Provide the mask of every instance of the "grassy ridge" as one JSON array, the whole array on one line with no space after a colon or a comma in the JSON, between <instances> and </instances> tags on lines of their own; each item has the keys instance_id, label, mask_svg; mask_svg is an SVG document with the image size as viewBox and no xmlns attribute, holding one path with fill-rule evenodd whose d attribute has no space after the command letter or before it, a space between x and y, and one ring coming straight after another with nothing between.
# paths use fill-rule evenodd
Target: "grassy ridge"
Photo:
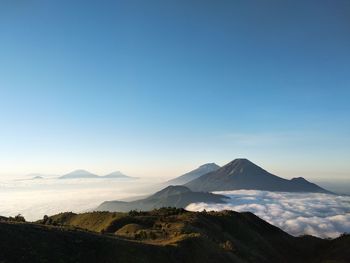
<instances>
[{"instance_id":1,"label":"grassy ridge","mask_svg":"<svg viewBox=\"0 0 350 263\"><path fill-rule=\"evenodd\" d=\"M196 213L174 208L166 208L147 212L112 213L106 212L96 212L79 214L69 213L62 213L33 224L4 222L0 224L0 237L4 240L0 244L0 262L171 262L209 263L214 262L315 262L350 262L350 237L346 235L334 240L325 240L309 236L301 237L294 237L271 225L251 213L239 213L231 211Z\"/></svg>"},{"instance_id":2,"label":"grassy ridge","mask_svg":"<svg viewBox=\"0 0 350 263\"><path fill-rule=\"evenodd\" d=\"M77 227L91 231L100 232L104 229L108 227L113 221L127 215L123 213L95 212L77 214L70 212L65 213L61 213L50 217L51 221L46 223L54 225L67 225Z\"/></svg>"}]
</instances>

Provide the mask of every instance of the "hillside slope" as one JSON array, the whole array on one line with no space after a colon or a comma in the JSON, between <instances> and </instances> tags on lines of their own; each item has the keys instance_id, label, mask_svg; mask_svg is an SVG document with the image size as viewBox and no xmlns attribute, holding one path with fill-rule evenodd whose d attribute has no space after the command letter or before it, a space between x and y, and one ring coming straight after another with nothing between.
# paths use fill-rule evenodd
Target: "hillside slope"
<instances>
[{"instance_id":1,"label":"hillside slope","mask_svg":"<svg viewBox=\"0 0 350 263\"><path fill-rule=\"evenodd\" d=\"M334 262L350 262L350 253L348 249L350 245L350 237L346 235L334 240L325 240L309 236L299 237L294 237L271 225L251 213L239 213L231 211L194 213L182 209L168 208L145 212L133 212L121 214L98 212L80 214L65 213L51 217L42 223L49 224L48 226L26 225L20 224L16 227L12 226L12 230L4 233L3 227L0 223L0 234L10 239L18 239L19 243L12 243L11 247L20 247L22 252L26 247L36 255L44 254L51 258L50 249L55 249L55 255L60 252L69 254L76 249L78 255L83 258L87 252L93 257L100 256L96 262L196 262L204 263L209 262ZM82 231L67 230L74 224L78 228L80 223L91 217L90 227L85 224L80 225L88 230L93 230L98 222L103 222L103 228L99 232L104 235L96 235ZM44 240L56 243L51 247L44 244ZM24 226L30 233L20 232ZM79 261L75 255L76 262L93 262L91 261ZM108 219L113 217L116 219L107 223ZM50 226L56 224L59 228ZM45 251L39 253L39 249Z\"/></svg>"}]
</instances>

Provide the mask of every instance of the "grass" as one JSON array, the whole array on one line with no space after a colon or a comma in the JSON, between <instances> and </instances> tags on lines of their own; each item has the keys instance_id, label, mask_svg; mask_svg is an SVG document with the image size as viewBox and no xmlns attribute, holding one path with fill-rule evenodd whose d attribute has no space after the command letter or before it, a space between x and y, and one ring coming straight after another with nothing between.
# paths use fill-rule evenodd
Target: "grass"
<instances>
[{"instance_id":1,"label":"grass","mask_svg":"<svg viewBox=\"0 0 350 263\"><path fill-rule=\"evenodd\" d=\"M0 262L156 262L198 262L202 263L213 262L345 262L350 262L350 237L346 235L334 240L324 240L313 237L294 237L271 225L250 213L239 213L231 211L213 212L189 212L182 209L170 208L165 208L146 212L132 211L128 213L95 212L78 214L68 212L52 216L35 223L30 223L1 220L0 227Z\"/></svg>"}]
</instances>

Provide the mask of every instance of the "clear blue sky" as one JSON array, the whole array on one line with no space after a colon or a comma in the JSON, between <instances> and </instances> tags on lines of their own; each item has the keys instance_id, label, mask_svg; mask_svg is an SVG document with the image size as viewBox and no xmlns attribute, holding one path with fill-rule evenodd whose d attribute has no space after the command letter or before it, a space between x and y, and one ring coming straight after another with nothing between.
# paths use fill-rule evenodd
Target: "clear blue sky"
<instances>
[{"instance_id":1,"label":"clear blue sky","mask_svg":"<svg viewBox=\"0 0 350 263\"><path fill-rule=\"evenodd\" d=\"M301 176L316 178L350 177L350 2L346 0L324 1L111 1L5 1L0 2L0 174L16 174L33 172L63 173L76 168L83 168L102 173L119 169L128 174L173 176L206 162L223 164L237 157L245 157L284 177Z\"/></svg>"}]
</instances>

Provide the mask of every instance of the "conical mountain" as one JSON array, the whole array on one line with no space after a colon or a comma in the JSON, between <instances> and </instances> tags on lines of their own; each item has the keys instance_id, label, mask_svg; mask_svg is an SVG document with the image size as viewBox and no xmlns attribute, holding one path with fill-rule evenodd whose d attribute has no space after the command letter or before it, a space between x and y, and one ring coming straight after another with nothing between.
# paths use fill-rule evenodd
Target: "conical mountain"
<instances>
[{"instance_id":1,"label":"conical mountain","mask_svg":"<svg viewBox=\"0 0 350 263\"><path fill-rule=\"evenodd\" d=\"M236 159L217 170L204 175L184 185L194 191L221 191L246 189L272 191L295 192L314 192L329 193L328 191L314 184L309 182L303 178L294 178L290 180L285 179L272 174L248 160L246 159Z\"/></svg>"},{"instance_id":2,"label":"conical mountain","mask_svg":"<svg viewBox=\"0 0 350 263\"><path fill-rule=\"evenodd\" d=\"M206 163L191 171L187 173L168 181L164 184L169 185L182 185L195 179L198 178L203 175L217 170L221 167L214 163Z\"/></svg>"},{"instance_id":3,"label":"conical mountain","mask_svg":"<svg viewBox=\"0 0 350 263\"><path fill-rule=\"evenodd\" d=\"M58 178L63 179L68 179L85 178L98 178L99 176L88 171L81 169L80 170L76 170L64 175Z\"/></svg>"}]
</instances>

